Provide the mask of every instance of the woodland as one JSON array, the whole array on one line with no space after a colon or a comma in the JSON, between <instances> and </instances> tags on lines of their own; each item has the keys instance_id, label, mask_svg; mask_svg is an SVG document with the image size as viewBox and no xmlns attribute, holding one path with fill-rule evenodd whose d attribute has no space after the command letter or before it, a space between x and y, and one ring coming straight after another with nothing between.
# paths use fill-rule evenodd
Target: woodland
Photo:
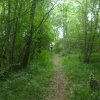
<instances>
[{"instance_id":1,"label":"woodland","mask_svg":"<svg viewBox=\"0 0 100 100\"><path fill-rule=\"evenodd\" d=\"M100 0L0 0L0 100L100 100Z\"/></svg>"}]
</instances>

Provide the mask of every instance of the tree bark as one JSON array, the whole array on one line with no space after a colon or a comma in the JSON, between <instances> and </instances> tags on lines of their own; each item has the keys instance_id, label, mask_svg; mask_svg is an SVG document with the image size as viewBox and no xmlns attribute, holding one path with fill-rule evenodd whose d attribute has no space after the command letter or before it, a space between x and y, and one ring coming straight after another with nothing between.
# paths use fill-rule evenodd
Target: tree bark
<instances>
[{"instance_id":1,"label":"tree bark","mask_svg":"<svg viewBox=\"0 0 100 100\"><path fill-rule=\"evenodd\" d=\"M34 19L36 6L37 1L35 0L33 0L32 3L30 14L30 20L31 22L29 36L27 42L26 40L26 45L24 54L23 55L21 64L22 68L27 66L28 60L29 60L30 52L32 41L34 29Z\"/></svg>"}]
</instances>

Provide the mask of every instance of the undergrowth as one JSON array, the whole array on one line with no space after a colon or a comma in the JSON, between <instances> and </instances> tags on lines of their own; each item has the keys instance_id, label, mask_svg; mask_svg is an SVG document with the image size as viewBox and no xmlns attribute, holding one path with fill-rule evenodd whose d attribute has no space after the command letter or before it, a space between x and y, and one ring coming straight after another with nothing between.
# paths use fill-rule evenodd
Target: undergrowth
<instances>
[{"instance_id":1,"label":"undergrowth","mask_svg":"<svg viewBox=\"0 0 100 100\"><path fill-rule=\"evenodd\" d=\"M69 79L69 86L70 87L66 86L66 89L70 91L70 100L100 100L100 89L95 91L92 91L89 84L89 79L91 72L93 73L96 79L100 81L100 55L97 54L93 55L91 64L87 64L83 63L78 54L72 55L71 54L63 58L64 71L66 75ZM99 62L98 60L99 58Z\"/></svg>"},{"instance_id":2,"label":"undergrowth","mask_svg":"<svg viewBox=\"0 0 100 100\"><path fill-rule=\"evenodd\" d=\"M25 71L16 73L11 73L9 78L5 81L0 82L0 100L45 100L44 98L48 95L49 91L48 87L51 81L50 78L52 78L54 74L53 69L53 67L51 59L52 58L50 54L47 53L49 52L43 51L38 58L38 59L33 60Z\"/></svg>"}]
</instances>

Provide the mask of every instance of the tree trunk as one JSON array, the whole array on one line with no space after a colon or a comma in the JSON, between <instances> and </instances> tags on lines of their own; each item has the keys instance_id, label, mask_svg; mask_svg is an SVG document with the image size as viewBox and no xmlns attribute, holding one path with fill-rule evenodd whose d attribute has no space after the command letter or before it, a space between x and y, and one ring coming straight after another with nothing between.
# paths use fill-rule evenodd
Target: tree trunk
<instances>
[{"instance_id":1,"label":"tree trunk","mask_svg":"<svg viewBox=\"0 0 100 100\"><path fill-rule=\"evenodd\" d=\"M15 45L17 33L18 28L19 18L18 17L20 16L22 7L22 1L19 7L18 14L18 15L14 23L13 24L13 31L12 40L11 51L11 55L12 63L13 65L14 55ZM16 13L18 8L17 9L18 4L18 0L16 0L15 8L14 17L15 18L16 17Z\"/></svg>"},{"instance_id":2,"label":"tree trunk","mask_svg":"<svg viewBox=\"0 0 100 100\"><path fill-rule=\"evenodd\" d=\"M32 3L30 14L30 20L31 22L29 35L28 39L26 43L24 55L23 54L21 65L22 67L26 67L29 59L31 46L32 42L32 40L34 29L34 19L36 6L37 1L35 0L33 0Z\"/></svg>"},{"instance_id":3,"label":"tree trunk","mask_svg":"<svg viewBox=\"0 0 100 100\"><path fill-rule=\"evenodd\" d=\"M8 65L9 67L11 62L10 53L10 36L9 38L10 32L10 28L11 30L10 23L10 9L11 7L10 2L12 1L8 0L8 10L7 23L7 32L6 30L7 35L6 33L7 39L7 57Z\"/></svg>"}]
</instances>

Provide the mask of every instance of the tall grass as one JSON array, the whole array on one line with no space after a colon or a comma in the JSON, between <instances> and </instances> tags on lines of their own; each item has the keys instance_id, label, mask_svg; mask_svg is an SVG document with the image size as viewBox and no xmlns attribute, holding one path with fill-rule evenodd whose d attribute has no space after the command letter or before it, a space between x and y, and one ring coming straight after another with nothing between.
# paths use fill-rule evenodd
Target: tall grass
<instances>
[{"instance_id":1,"label":"tall grass","mask_svg":"<svg viewBox=\"0 0 100 100\"><path fill-rule=\"evenodd\" d=\"M0 82L0 100L45 100L45 98L48 94L49 90L48 88L51 81L50 78L52 78L54 73L53 71L53 67L51 59L52 58L50 54L49 55L47 51L43 51L39 56L38 59L33 60L30 64L27 70L22 72L14 73L11 74L8 80L4 82Z\"/></svg>"},{"instance_id":2,"label":"tall grass","mask_svg":"<svg viewBox=\"0 0 100 100\"><path fill-rule=\"evenodd\" d=\"M100 100L100 90L95 91L95 92L91 90L90 86L89 85L89 77L91 72L94 73L95 76L99 81L100 77L100 61L98 61L100 57L100 55L96 54L98 55L93 55L91 64L86 64L81 61L79 55L77 54L73 55L69 55L63 58L63 62L65 75L69 78L69 87L66 87L66 89L67 89L71 92L70 96L70 100Z\"/></svg>"}]
</instances>

